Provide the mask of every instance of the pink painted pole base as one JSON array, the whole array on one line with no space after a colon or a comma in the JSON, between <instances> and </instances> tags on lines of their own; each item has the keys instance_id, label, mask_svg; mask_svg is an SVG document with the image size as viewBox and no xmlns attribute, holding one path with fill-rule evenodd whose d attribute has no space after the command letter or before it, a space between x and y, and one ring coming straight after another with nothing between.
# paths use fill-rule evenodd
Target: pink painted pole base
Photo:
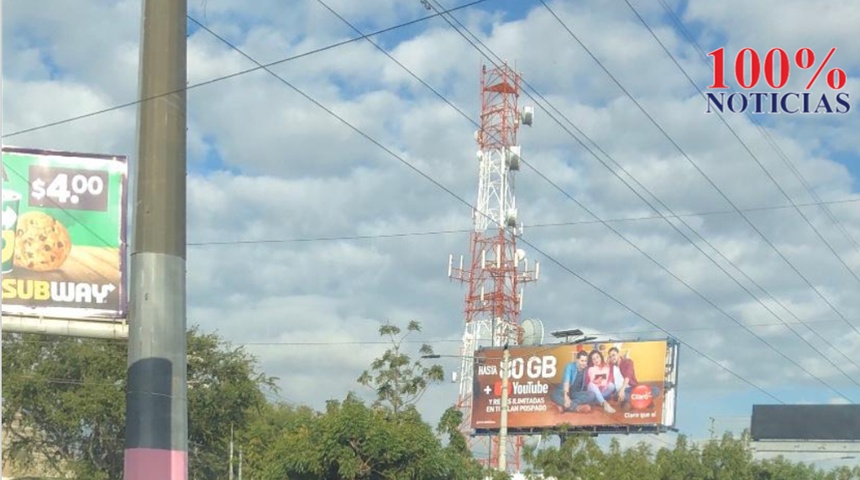
<instances>
[{"instance_id":1,"label":"pink painted pole base","mask_svg":"<svg viewBox=\"0 0 860 480\"><path fill-rule=\"evenodd\" d=\"M182 451L142 448L125 449L124 468L124 480L187 480L187 452Z\"/></svg>"}]
</instances>

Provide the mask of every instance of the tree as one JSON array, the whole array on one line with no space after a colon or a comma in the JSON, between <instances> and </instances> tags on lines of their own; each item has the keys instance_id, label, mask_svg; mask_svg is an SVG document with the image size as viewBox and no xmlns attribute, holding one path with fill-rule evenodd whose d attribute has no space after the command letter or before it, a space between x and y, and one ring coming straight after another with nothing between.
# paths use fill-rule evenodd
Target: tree
<instances>
[{"instance_id":1,"label":"tree","mask_svg":"<svg viewBox=\"0 0 860 480\"><path fill-rule=\"evenodd\" d=\"M684 435L678 435L674 449L661 448L657 453L655 458L655 462L659 475L662 480L705 480L708 476L705 468L701 463L701 453L697 446L689 444L687 437Z\"/></svg>"},{"instance_id":2,"label":"tree","mask_svg":"<svg viewBox=\"0 0 860 480\"><path fill-rule=\"evenodd\" d=\"M639 442L635 448L622 449L617 437L613 437L610 442L609 450L602 458L601 472L605 478L615 480L658 480L656 465L651 461L653 456L650 447L645 442Z\"/></svg>"},{"instance_id":3,"label":"tree","mask_svg":"<svg viewBox=\"0 0 860 480\"><path fill-rule=\"evenodd\" d=\"M10 437L8 447L3 450L4 459L23 467L33 467L36 462L57 474L71 473L80 478L94 479L121 478L124 455L125 402L127 351L125 342L38 335L3 334L3 429ZM231 424L237 429L243 428L253 413L266 405L265 390L274 388L274 380L257 372L255 359L239 348L229 350L215 334L201 334L194 328L188 332L188 394L189 458L191 479L221 479L227 468L227 453Z\"/></svg>"},{"instance_id":4,"label":"tree","mask_svg":"<svg viewBox=\"0 0 860 480\"><path fill-rule=\"evenodd\" d=\"M860 480L860 465L852 468L844 466L835 469L827 473L825 477L824 476L825 480Z\"/></svg>"},{"instance_id":5,"label":"tree","mask_svg":"<svg viewBox=\"0 0 860 480\"><path fill-rule=\"evenodd\" d=\"M483 469L471 456L458 426L462 420L462 413L452 408L444 413L435 431L424 421L414 404L432 383L443 380L442 369L438 366L426 367L419 361L414 361L401 348L403 340L411 333L420 331L420 325L413 321L408 324L406 333L402 335L399 327L388 324L382 326L378 333L391 341L391 347L371 363L370 371L364 371L358 379L359 383L374 389L377 397L368 405L353 393L348 393L343 401L329 400L324 412L297 416L274 438L259 464L265 466L253 477L265 480L322 480L332 478L351 480L415 479L440 480L481 479ZM432 349L425 345L419 351L425 355L432 354ZM448 436L447 445L443 445L436 433Z\"/></svg>"},{"instance_id":6,"label":"tree","mask_svg":"<svg viewBox=\"0 0 860 480\"><path fill-rule=\"evenodd\" d=\"M243 473L249 478L263 478L270 461L273 446L287 433L308 430L319 413L307 406L296 406L285 403L277 402L268 404L252 414L246 427L241 431L237 433L237 443L243 447Z\"/></svg>"},{"instance_id":7,"label":"tree","mask_svg":"<svg viewBox=\"0 0 860 480\"><path fill-rule=\"evenodd\" d=\"M812 466L801 463L793 463L789 461L782 456L776 458L764 460L753 466L754 472L754 478L757 480L825 480L825 473Z\"/></svg>"},{"instance_id":8,"label":"tree","mask_svg":"<svg viewBox=\"0 0 860 480\"><path fill-rule=\"evenodd\" d=\"M701 454L702 463L707 473L709 479L720 480L752 480L753 476L752 465L752 453L746 440L746 434L739 439L733 438L732 434L727 432L719 442L714 440L708 442L703 448Z\"/></svg>"},{"instance_id":9,"label":"tree","mask_svg":"<svg viewBox=\"0 0 860 480\"><path fill-rule=\"evenodd\" d=\"M421 331L420 323L413 320L408 323L406 333L398 337L401 333L401 329L389 323L382 325L378 330L380 335L389 339L392 345L381 357L373 361L370 369L375 373L365 370L358 379L359 383L365 386L374 388L377 396L375 405L386 405L391 408L396 416L406 405L413 405L417 402L432 383L444 381L444 372L441 366L437 365L426 367L419 361L412 361L408 355L402 351L402 341L412 333ZM432 355L433 351L431 345L423 344L418 352L423 355Z\"/></svg>"},{"instance_id":10,"label":"tree","mask_svg":"<svg viewBox=\"0 0 860 480\"><path fill-rule=\"evenodd\" d=\"M603 468L603 460L604 454L600 449L595 440L588 434L562 432L563 439L558 447L551 447L539 450L535 445L526 445L523 450L523 459L531 466L526 469L528 475L542 474L546 477L553 477L559 480L578 480L598 478Z\"/></svg>"},{"instance_id":11,"label":"tree","mask_svg":"<svg viewBox=\"0 0 860 480\"><path fill-rule=\"evenodd\" d=\"M720 439L711 439L701 449L689 443L685 435L679 435L674 448L661 448L656 454L652 454L648 445L640 441L635 447L622 450L616 438L611 439L607 453L600 449L595 441L586 434L575 435L562 442L559 447L550 447L539 450L532 444L525 448L524 458L531 465L526 473L533 474L538 473L561 480L581 480L595 478L604 478L616 480L727 480L731 479L774 480L860 480L860 467L850 468L842 467L826 472L801 463L794 463L783 458L756 461L749 446L749 432L744 432L740 438L735 438L730 434L726 434Z\"/></svg>"}]
</instances>

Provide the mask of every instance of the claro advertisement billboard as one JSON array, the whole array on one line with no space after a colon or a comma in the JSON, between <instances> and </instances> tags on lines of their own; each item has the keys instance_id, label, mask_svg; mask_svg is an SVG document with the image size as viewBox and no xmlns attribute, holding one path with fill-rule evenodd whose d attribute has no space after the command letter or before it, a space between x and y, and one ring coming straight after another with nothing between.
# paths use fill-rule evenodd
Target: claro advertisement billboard
<instances>
[{"instance_id":1,"label":"claro advertisement billboard","mask_svg":"<svg viewBox=\"0 0 860 480\"><path fill-rule=\"evenodd\" d=\"M126 311L125 267L127 184L127 162L124 157L30 150L4 147L2 153L3 182L2 189L2 315L72 319L115 320L124 318Z\"/></svg>"},{"instance_id":2,"label":"claro advertisement billboard","mask_svg":"<svg viewBox=\"0 0 860 480\"><path fill-rule=\"evenodd\" d=\"M509 347L510 363L507 424L510 432L552 430L564 426L572 430L611 431L661 431L674 427L678 344L671 340L653 340ZM497 432L500 426L502 406L502 348L485 348L476 352L471 423L476 434Z\"/></svg>"}]
</instances>

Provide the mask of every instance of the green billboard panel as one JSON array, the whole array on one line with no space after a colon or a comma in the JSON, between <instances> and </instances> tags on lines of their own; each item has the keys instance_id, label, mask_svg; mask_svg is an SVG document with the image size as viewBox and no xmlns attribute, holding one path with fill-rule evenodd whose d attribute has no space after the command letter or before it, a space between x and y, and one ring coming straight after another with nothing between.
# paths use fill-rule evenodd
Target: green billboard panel
<instances>
[{"instance_id":1,"label":"green billboard panel","mask_svg":"<svg viewBox=\"0 0 860 480\"><path fill-rule=\"evenodd\" d=\"M121 156L72 153L4 147L2 153L3 184L2 189L2 311L4 315L97 320L124 320L127 312L126 255L127 159Z\"/></svg>"}]
</instances>

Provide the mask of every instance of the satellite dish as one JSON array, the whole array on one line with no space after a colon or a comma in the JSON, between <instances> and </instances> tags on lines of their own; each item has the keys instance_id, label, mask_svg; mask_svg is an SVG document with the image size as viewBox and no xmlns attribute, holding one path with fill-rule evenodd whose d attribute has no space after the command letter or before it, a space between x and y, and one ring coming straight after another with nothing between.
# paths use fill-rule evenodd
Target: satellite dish
<instances>
[{"instance_id":1,"label":"satellite dish","mask_svg":"<svg viewBox=\"0 0 860 480\"><path fill-rule=\"evenodd\" d=\"M533 346L542 344L544 340L544 327L542 322L538 319L529 318L524 320L521 325L522 331L522 338L520 344L526 346Z\"/></svg>"},{"instance_id":2,"label":"satellite dish","mask_svg":"<svg viewBox=\"0 0 860 480\"><path fill-rule=\"evenodd\" d=\"M522 249L517 249L516 251L516 255L517 261L523 261L526 255L526 252Z\"/></svg>"}]
</instances>

